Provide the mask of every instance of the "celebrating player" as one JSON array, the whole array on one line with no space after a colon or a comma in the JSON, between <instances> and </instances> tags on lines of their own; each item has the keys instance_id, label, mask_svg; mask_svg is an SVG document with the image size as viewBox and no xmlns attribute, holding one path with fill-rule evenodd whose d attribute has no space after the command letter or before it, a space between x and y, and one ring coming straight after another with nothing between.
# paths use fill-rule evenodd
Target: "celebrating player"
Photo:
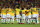
<instances>
[{"instance_id":1,"label":"celebrating player","mask_svg":"<svg viewBox=\"0 0 40 27\"><path fill-rule=\"evenodd\" d=\"M38 8L36 8L36 12L37 24L39 24L39 23L38 16L39 18Z\"/></svg>"},{"instance_id":2,"label":"celebrating player","mask_svg":"<svg viewBox=\"0 0 40 27\"><path fill-rule=\"evenodd\" d=\"M18 6L15 10L16 10L16 14L17 22L20 23L20 10Z\"/></svg>"},{"instance_id":3,"label":"celebrating player","mask_svg":"<svg viewBox=\"0 0 40 27\"><path fill-rule=\"evenodd\" d=\"M26 11L23 7L22 9L22 23L25 23L25 11Z\"/></svg>"},{"instance_id":4,"label":"celebrating player","mask_svg":"<svg viewBox=\"0 0 40 27\"><path fill-rule=\"evenodd\" d=\"M15 10L13 8L12 11L11 16L12 20L11 18L11 23L14 23L15 15Z\"/></svg>"},{"instance_id":5,"label":"celebrating player","mask_svg":"<svg viewBox=\"0 0 40 27\"><path fill-rule=\"evenodd\" d=\"M3 10L3 14L2 18L4 19L2 19L3 23L5 23L6 17L6 10L4 6Z\"/></svg>"},{"instance_id":6,"label":"celebrating player","mask_svg":"<svg viewBox=\"0 0 40 27\"><path fill-rule=\"evenodd\" d=\"M32 9L32 12L33 24L35 24L36 14L36 5L35 8Z\"/></svg>"}]
</instances>

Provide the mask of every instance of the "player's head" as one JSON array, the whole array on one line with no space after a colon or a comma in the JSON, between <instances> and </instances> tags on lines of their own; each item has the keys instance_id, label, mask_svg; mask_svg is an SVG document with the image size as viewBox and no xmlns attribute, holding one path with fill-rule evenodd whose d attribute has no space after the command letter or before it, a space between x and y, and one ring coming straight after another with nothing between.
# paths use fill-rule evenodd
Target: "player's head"
<instances>
[{"instance_id":1,"label":"player's head","mask_svg":"<svg viewBox=\"0 0 40 27\"><path fill-rule=\"evenodd\" d=\"M3 10L5 10L5 7L3 7Z\"/></svg>"},{"instance_id":2,"label":"player's head","mask_svg":"<svg viewBox=\"0 0 40 27\"><path fill-rule=\"evenodd\" d=\"M29 8L28 6L27 10L31 9Z\"/></svg>"},{"instance_id":3,"label":"player's head","mask_svg":"<svg viewBox=\"0 0 40 27\"><path fill-rule=\"evenodd\" d=\"M16 7L19 8L19 7L20 6Z\"/></svg>"},{"instance_id":4,"label":"player's head","mask_svg":"<svg viewBox=\"0 0 40 27\"><path fill-rule=\"evenodd\" d=\"M24 10L24 7L21 9Z\"/></svg>"}]
</instances>

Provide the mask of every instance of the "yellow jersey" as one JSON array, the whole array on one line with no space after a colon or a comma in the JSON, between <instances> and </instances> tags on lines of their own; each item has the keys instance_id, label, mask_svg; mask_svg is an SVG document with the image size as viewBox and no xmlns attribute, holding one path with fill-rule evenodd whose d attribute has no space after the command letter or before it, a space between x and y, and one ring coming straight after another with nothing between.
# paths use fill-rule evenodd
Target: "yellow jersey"
<instances>
[{"instance_id":1,"label":"yellow jersey","mask_svg":"<svg viewBox=\"0 0 40 27\"><path fill-rule=\"evenodd\" d=\"M12 11L11 16L15 16L15 11Z\"/></svg>"},{"instance_id":2,"label":"yellow jersey","mask_svg":"<svg viewBox=\"0 0 40 27\"><path fill-rule=\"evenodd\" d=\"M27 10L22 10L22 14L25 14L25 11Z\"/></svg>"},{"instance_id":3,"label":"yellow jersey","mask_svg":"<svg viewBox=\"0 0 40 27\"><path fill-rule=\"evenodd\" d=\"M36 14L39 14L38 11L39 10L36 10Z\"/></svg>"},{"instance_id":4,"label":"yellow jersey","mask_svg":"<svg viewBox=\"0 0 40 27\"><path fill-rule=\"evenodd\" d=\"M9 10L10 11L12 11L10 7Z\"/></svg>"},{"instance_id":5,"label":"yellow jersey","mask_svg":"<svg viewBox=\"0 0 40 27\"><path fill-rule=\"evenodd\" d=\"M3 10L3 14L6 15L6 10L7 9Z\"/></svg>"},{"instance_id":6,"label":"yellow jersey","mask_svg":"<svg viewBox=\"0 0 40 27\"><path fill-rule=\"evenodd\" d=\"M32 13L32 14L36 14L36 8L31 9L33 10Z\"/></svg>"},{"instance_id":7,"label":"yellow jersey","mask_svg":"<svg viewBox=\"0 0 40 27\"><path fill-rule=\"evenodd\" d=\"M15 11L16 9L16 15L19 15L20 13L20 9L16 8Z\"/></svg>"},{"instance_id":8,"label":"yellow jersey","mask_svg":"<svg viewBox=\"0 0 40 27\"><path fill-rule=\"evenodd\" d=\"M11 14L11 10L12 11L9 7L9 11L8 9L7 14Z\"/></svg>"},{"instance_id":9,"label":"yellow jersey","mask_svg":"<svg viewBox=\"0 0 40 27\"><path fill-rule=\"evenodd\" d=\"M31 15L31 9L29 9L28 15Z\"/></svg>"},{"instance_id":10,"label":"yellow jersey","mask_svg":"<svg viewBox=\"0 0 40 27\"><path fill-rule=\"evenodd\" d=\"M3 14L3 10L1 10L1 14Z\"/></svg>"},{"instance_id":11,"label":"yellow jersey","mask_svg":"<svg viewBox=\"0 0 40 27\"><path fill-rule=\"evenodd\" d=\"M29 10L26 10L27 14L25 15L28 16Z\"/></svg>"}]
</instances>

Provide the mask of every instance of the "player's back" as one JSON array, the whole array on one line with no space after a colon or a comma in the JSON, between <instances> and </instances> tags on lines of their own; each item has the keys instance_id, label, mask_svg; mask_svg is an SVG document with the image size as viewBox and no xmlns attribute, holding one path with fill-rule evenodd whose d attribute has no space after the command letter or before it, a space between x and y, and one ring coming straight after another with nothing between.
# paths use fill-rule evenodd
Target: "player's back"
<instances>
[{"instance_id":1,"label":"player's back","mask_svg":"<svg viewBox=\"0 0 40 27\"><path fill-rule=\"evenodd\" d=\"M32 13L32 14L36 14L36 8L31 9L33 10Z\"/></svg>"},{"instance_id":2,"label":"player's back","mask_svg":"<svg viewBox=\"0 0 40 27\"><path fill-rule=\"evenodd\" d=\"M20 9L16 8L15 11L16 9L16 15L19 14L20 14Z\"/></svg>"}]
</instances>

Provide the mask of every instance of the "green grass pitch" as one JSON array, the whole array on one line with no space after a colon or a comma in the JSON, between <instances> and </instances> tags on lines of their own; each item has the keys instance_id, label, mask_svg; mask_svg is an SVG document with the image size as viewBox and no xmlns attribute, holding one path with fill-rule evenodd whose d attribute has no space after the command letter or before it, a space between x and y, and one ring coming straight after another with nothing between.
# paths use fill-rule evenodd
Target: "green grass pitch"
<instances>
[{"instance_id":1,"label":"green grass pitch","mask_svg":"<svg viewBox=\"0 0 40 27\"><path fill-rule=\"evenodd\" d=\"M25 24L27 23L23 24L17 24L16 20L15 23L16 24L1 24L1 19L0 22L0 27L40 27L40 24Z\"/></svg>"}]
</instances>

